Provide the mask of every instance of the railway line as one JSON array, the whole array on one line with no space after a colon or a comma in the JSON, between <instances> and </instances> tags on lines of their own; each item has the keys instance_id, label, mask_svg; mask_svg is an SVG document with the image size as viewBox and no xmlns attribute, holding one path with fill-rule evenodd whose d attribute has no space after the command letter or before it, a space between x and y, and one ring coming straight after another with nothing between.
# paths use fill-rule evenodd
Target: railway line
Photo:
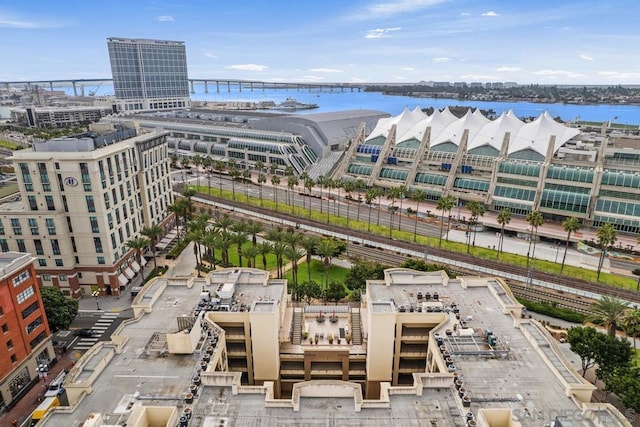
<instances>
[{"instance_id":1,"label":"railway line","mask_svg":"<svg viewBox=\"0 0 640 427\"><path fill-rule=\"evenodd\" d=\"M626 289L612 287L571 277L563 276L542 271L505 263L498 260L483 259L462 253L449 252L436 247L428 247L429 255L500 271L507 273L526 277L530 275L531 280L538 280L552 283L579 290L618 298L640 304L640 293ZM274 212L268 209L252 206L251 209L255 212L295 223L307 225L311 227L320 227L330 232L346 234L356 239L368 240L374 242L417 252L425 252L425 247L419 244L391 239L362 231L344 228L331 224L314 221L309 219L280 212ZM382 253L378 249L361 247L360 249L355 249L356 245L350 245L350 249L368 259L378 259L382 261L388 259L391 252ZM239 208L246 208L245 204L224 199L219 199L213 196L198 195L204 199L208 199ZM544 291L552 295L541 293L534 294L541 297L545 295L549 297L554 296L554 301L563 306L568 306L569 300L563 302L552 293ZM567 298L576 298L575 294ZM529 286L530 291L534 286ZM404 259L409 257L404 255ZM516 290L516 295L520 292Z\"/></svg>"}]
</instances>

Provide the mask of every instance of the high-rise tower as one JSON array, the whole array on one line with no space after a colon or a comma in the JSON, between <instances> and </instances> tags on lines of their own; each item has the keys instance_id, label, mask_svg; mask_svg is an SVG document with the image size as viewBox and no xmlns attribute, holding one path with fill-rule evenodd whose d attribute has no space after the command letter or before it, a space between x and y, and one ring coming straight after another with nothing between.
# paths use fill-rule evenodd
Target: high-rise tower
<instances>
[{"instance_id":1,"label":"high-rise tower","mask_svg":"<svg viewBox=\"0 0 640 427\"><path fill-rule=\"evenodd\" d=\"M184 42L142 39L132 39L113 37L107 39L114 87L119 110L126 111L184 108L189 106L189 89L185 46Z\"/></svg>"}]
</instances>

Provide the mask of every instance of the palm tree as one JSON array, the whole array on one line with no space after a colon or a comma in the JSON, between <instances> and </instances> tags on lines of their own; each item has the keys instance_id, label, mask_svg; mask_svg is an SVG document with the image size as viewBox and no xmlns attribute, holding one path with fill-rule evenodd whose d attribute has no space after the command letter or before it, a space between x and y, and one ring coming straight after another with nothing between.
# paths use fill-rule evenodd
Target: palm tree
<instances>
[{"instance_id":1,"label":"palm tree","mask_svg":"<svg viewBox=\"0 0 640 427\"><path fill-rule=\"evenodd\" d=\"M286 243L279 241L274 242L272 247L272 251L276 257L277 271L277 278L282 278L283 274L283 259L285 251L287 247Z\"/></svg>"},{"instance_id":2,"label":"palm tree","mask_svg":"<svg viewBox=\"0 0 640 427\"><path fill-rule=\"evenodd\" d=\"M362 202L362 198L361 191L365 190L366 188L366 182L362 179L357 179L355 182L354 186L354 190L359 193L358 194L357 215L357 221L360 221L360 209Z\"/></svg>"},{"instance_id":3,"label":"palm tree","mask_svg":"<svg viewBox=\"0 0 640 427\"><path fill-rule=\"evenodd\" d=\"M298 185L299 182L297 177L292 175L287 179L287 183L288 193L292 193L294 188ZM294 215L295 215L295 208L296 204L294 202L292 197L290 195L290 200L289 202L292 207Z\"/></svg>"},{"instance_id":4,"label":"palm tree","mask_svg":"<svg viewBox=\"0 0 640 427\"><path fill-rule=\"evenodd\" d=\"M163 229L158 225L150 225L152 226L145 227L141 230L141 234L149 239L152 251L154 262L154 269L157 269L156 250L157 239L162 235Z\"/></svg>"},{"instance_id":5,"label":"palm tree","mask_svg":"<svg viewBox=\"0 0 640 427\"><path fill-rule=\"evenodd\" d=\"M277 175L273 175L271 178L271 182L274 188L274 192L273 197L275 204L276 211L278 211L278 199L277 194L278 186L280 183L280 179Z\"/></svg>"},{"instance_id":6,"label":"palm tree","mask_svg":"<svg viewBox=\"0 0 640 427\"><path fill-rule=\"evenodd\" d=\"M278 168L278 164L276 163L270 163L269 166L269 170L270 174L275 175Z\"/></svg>"},{"instance_id":7,"label":"palm tree","mask_svg":"<svg viewBox=\"0 0 640 427\"><path fill-rule=\"evenodd\" d=\"M331 261L331 258L335 255L336 247L333 241L325 238L319 241L316 247L316 252L319 256L323 258L323 261L325 273L325 291L328 284L328 273Z\"/></svg>"},{"instance_id":8,"label":"palm tree","mask_svg":"<svg viewBox=\"0 0 640 427\"><path fill-rule=\"evenodd\" d=\"M257 245L257 235L261 233L264 229L264 226L259 222L253 221L249 221L246 225L245 230L252 238L252 245L255 246Z\"/></svg>"},{"instance_id":9,"label":"palm tree","mask_svg":"<svg viewBox=\"0 0 640 427\"><path fill-rule=\"evenodd\" d=\"M259 190L260 206L263 207L262 189L263 185L266 181L266 175L263 173L259 173L257 180L259 186Z\"/></svg>"},{"instance_id":10,"label":"palm tree","mask_svg":"<svg viewBox=\"0 0 640 427\"><path fill-rule=\"evenodd\" d=\"M542 214L538 211L531 211L526 215L526 220L530 226L529 245L529 249L527 255L527 268L529 265L529 260L534 259L537 237L537 231L539 226L543 224L544 220ZM533 242L533 253L531 250L531 246Z\"/></svg>"},{"instance_id":11,"label":"palm tree","mask_svg":"<svg viewBox=\"0 0 640 427\"><path fill-rule=\"evenodd\" d=\"M372 202L375 200L377 196L377 192L375 188L368 188L365 194L365 201L368 205L369 206L368 217L368 231L370 231L371 219Z\"/></svg>"},{"instance_id":12,"label":"palm tree","mask_svg":"<svg viewBox=\"0 0 640 427\"><path fill-rule=\"evenodd\" d=\"M562 226L567 235L565 243L565 248L561 266L561 274L564 268L566 257L570 240L570 236L581 228L581 223L579 219L575 217L568 217L562 222Z\"/></svg>"},{"instance_id":13,"label":"palm tree","mask_svg":"<svg viewBox=\"0 0 640 427\"><path fill-rule=\"evenodd\" d=\"M628 303L622 301L616 298L607 296L602 296L600 300L592 304L591 309L592 314L587 317L587 320L602 324L607 330L608 335L612 336L616 335L617 326L624 320L628 308Z\"/></svg>"},{"instance_id":14,"label":"palm tree","mask_svg":"<svg viewBox=\"0 0 640 427\"><path fill-rule=\"evenodd\" d=\"M216 240L215 245L221 251L222 257L222 263L224 267L229 267L229 249L233 244L233 237L231 233L225 230L220 231Z\"/></svg>"},{"instance_id":15,"label":"palm tree","mask_svg":"<svg viewBox=\"0 0 640 427\"><path fill-rule=\"evenodd\" d=\"M249 201L248 186L248 184L251 180L251 171L248 169L244 169L242 172L242 176L245 189L246 202L248 203Z\"/></svg>"},{"instance_id":16,"label":"palm tree","mask_svg":"<svg viewBox=\"0 0 640 427\"><path fill-rule=\"evenodd\" d=\"M342 185L347 195L347 207L346 222L348 228L349 224L350 206L351 192L355 190L355 182L353 181L344 181L343 180Z\"/></svg>"},{"instance_id":17,"label":"palm tree","mask_svg":"<svg viewBox=\"0 0 640 427\"><path fill-rule=\"evenodd\" d=\"M444 196L439 198L437 205L437 209L441 211L441 222L439 242L439 247L441 247L443 231L444 221L445 212L450 212L453 207L455 206L456 202L456 198L450 195ZM448 233L447 231L447 242L448 240Z\"/></svg>"},{"instance_id":18,"label":"palm tree","mask_svg":"<svg viewBox=\"0 0 640 427\"><path fill-rule=\"evenodd\" d=\"M220 195L222 195L222 180L221 176L223 171L225 170L226 166L224 162L220 160L219 160L215 162L215 164L214 168L218 171L219 179L219 187Z\"/></svg>"},{"instance_id":19,"label":"palm tree","mask_svg":"<svg viewBox=\"0 0 640 427\"><path fill-rule=\"evenodd\" d=\"M284 255L291 262L292 270L292 276L294 289L298 284L298 266L297 262L304 254L303 250L298 249L293 246L287 246Z\"/></svg>"},{"instance_id":20,"label":"palm tree","mask_svg":"<svg viewBox=\"0 0 640 427\"><path fill-rule=\"evenodd\" d=\"M183 169L187 169L189 166L191 162L191 159L187 156L183 156L180 162Z\"/></svg>"},{"instance_id":21,"label":"palm tree","mask_svg":"<svg viewBox=\"0 0 640 427\"><path fill-rule=\"evenodd\" d=\"M136 258L139 264L141 264L142 250L149 245L149 240L144 237L140 237L133 239L126 242L126 247L136 250Z\"/></svg>"},{"instance_id":22,"label":"palm tree","mask_svg":"<svg viewBox=\"0 0 640 427\"><path fill-rule=\"evenodd\" d=\"M411 199L416 202L416 212L414 228L414 237L413 241L416 242L417 240L417 229L418 221L419 207L420 203L427 200L427 196L424 190L420 189L414 189L411 194Z\"/></svg>"},{"instance_id":23,"label":"palm tree","mask_svg":"<svg viewBox=\"0 0 640 427\"><path fill-rule=\"evenodd\" d=\"M608 251L612 245L614 245L617 239L617 232L613 225L608 223L602 225L597 231L597 242L601 250L597 273L597 280L599 280L600 274L604 263L604 259Z\"/></svg>"},{"instance_id":24,"label":"palm tree","mask_svg":"<svg viewBox=\"0 0 640 427\"><path fill-rule=\"evenodd\" d=\"M233 226L234 222L227 214L222 215L224 216L218 217L214 223L214 227L222 231L227 231Z\"/></svg>"},{"instance_id":25,"label":"palm tree","mask_svg":"<svg viewBox=\"0 0 640 427\"><path fill-rule=\"evenodd\" d=\"M213 159L209 156L204 156L202 159L202 165L205 170L207 176L208 182L208 195L212 194L211 193L211 168L213 164Z\"/></svg>"},{"instance_id":26,"label":"palm tree","mask_svg":"<svg viewBox=\"0 0 640 427\"><path fill-rule=\"evenodd\" d=\"M500 239L499 240L498 251L495 258L498 258L498 256L501 252L504 238L504 233L505 225L509 224L511 217L511 212L508 208L504 208L497 214L497 223L501 225Z\"/></svg>"},{"instance_id":27,"label":"palm tree","mask_svg":"<svg viewBox=\"0 0 640 427\"><path fill-rule=\"evenodd\" d=\"M202 163L202 157L198 154L193 157L192 162L195 168L196 172L197 181L197 185L199 188L199 182L200 178L199 171L199 167Z\"/></svg>"},{"instance_id":28,"label":"palm tree","mask_svg":"<svg viewBox=\"0 0 640 427\"><path fill-rule=\"evenodd\" d=\"M467 224L473 224L474 228L473 246L475 247L476 232L476 228L477 222L479 217L484 215L484 207L481 203L472 200L467 203L465 207L469 210L471 215ZM470 251L470 240L471 242L470 234L470 230L469 225L467 227L467 233L469 233L467 237L467 253L471 252Z\"/></svg>"},{"instance_id":29,"label":"palm tree","mask_svg":"<svg viewBox=\"0 0 640 427\"><path fill-rule=\"evenodd\" d=\"M242 231L237 231L232 237L233 241L237 248L238 262L238 266L242 268L243 245L249 241L247 232Z\"/></svg>"},{"instance_id":30,"label":"palm tree","mask_svg":"<svg viewBox=\"0 0 640 427\"><path fill-rule=\"evenodd\" d=\"M395 200L397 196L398 198L399 192L399 187L394 187L389 189L386 197L392 199L388 209L390 215L389 220L389 237L392 238L393 223L393 219L396 209L395 204Z\"/></svg>"},{"instance_id":31,"label":"palm tree","mask_svg":"<svg viewBox=\"0 0 640 427\"><path fill-rule=\"evenodd\" d=\"M317 237L313 236L309 236L304 238L300 242L300 247L305 251L306 259L308 274L308 281L311 282L311 264L312 256L319 241Z\"/></svg>"},{"instance_id":32,"label":"palm tree","mask_svg":"<svg viewBox=\"0 0 640 427\"><path fill-rule=\"evenodd\" d=\"M260 254L259 250L256 246L250 245L243 249L243 253L247 260L247 266L251 268L256 268L256 257Z\"/></svg>"},{"instance_id":33,"label":"palm tree","mask_svg":"<svg viewBox=\"0 0 640 427\"><path fill-rule=\"evenodd\" d=\"M408 191L407 187L405 185L401 185L397 187L396 188L396 195L397 197L400 201L399 211L398 224L398 229L400 232L401 228L402 211L403 204L403 200L406 196Z\"/></svg>"},{"instance_id":34,"label":"palm tree","mask_svg":"<svg viewBox=\"0 0 640 427\"><path fill-rule=\"evenodd\" d=\"M262 241L256 246L260 255L261 255L262 259L263 266L263 270L267 270L267 256L272 250L272 244L268 241Z\"/></svg>"},{"instance_id":35,"label":"palm tree","mask_svg":"<svg viewBox=\"0 0 640 427\"><path fill-rule=\"evenodd\" d=\"M303 184L308 193L310 197L312 193L312 190L315 184L315 180L314 179L310 177L306 177L303 182ZM311 201L308 212L309 217L311 214Z\"/></svg>"},{"instance_id":36,"label":"palm tree","mask_svg":"<svg viewBox=\"0 0 640 427\"><path fill-rule=\"evenodd\" d=\"M167 210L175 215L176 219L175 224L176 224L175 228L178 239L180 236L180 217L184 215L186 208L187 199L177 199L172 205L167 206Z\"/></svg>"},{"instance_id":37,"label":"palm tree","mask_svg":"<svg viewBox=\"0 0 640 427\"><path fill-rule=\"evenodd\" d=\"M327 223L331 222L330 221L330 212L331 192L331 188L335 188L335 182L331 178L325 177L325 187L327 190Z\"/></svg>"},{"instance_id":38,"label":"palm tree","mask_svg":"<svg viewBox=\"0 0 640 427\"><path fill-rule=\"evenodd\" d=\"M229 172L230 178L231 176L232 192L232 199L235 200L235 181L239 175L240 173L237 168L237 164L236 160L232 158L228 162Z\"/></svg>"},{"instance_id":39,"label":"palm tree","mask_svg":"<svg viewBox=\"0 0 640 427\"><path fill-rule=\"evenodd\" d=\"M627 310L623 320L623 325L625 332L627 336L631 335L633 337L634 349L634 353L636 349L636 340L639 334L640 330L640 311L637 306L632 309Z\"/></svg>"},{"instance_id":40,"label":"palm tree","mask_svg":"<svg viewBox=\"0 0 640 427\"><path fill-rule=\"evenodd\" d=\"M264 162L260 160L259 160L254 163L254 171L255 169L258 173L262 173L263 171L264 166Z\"/></svg>"},{"instance_id":41,"label":"palm tree","mask_svg":"<svg viewBox=\"0 0 640 427\"><path fill-rule=\"evenodd\" d=\"M319 186L320 190L320 205L321 215L323 212L322 194L323 186L324 188L327 181L327 180L328 179L323 176L321 176L317 178L316 184Z\"/></svg>"},{"instance_id":42,"label":"palm tree","mask_svg":"<svg viewBox=\"0 0 640 427\"><path fill-rule=\"evenodd\" d=\"M211 229L206 231L206 232L202 238L202 242L206 249L207 256L212 265L212 269L215 269L216 265L215 253L215 249L217 244L217 240L219 235L219 231L215 229Z\"/></svg>"},{"instance_id":43,"label":"palm tree","mask_svg":"<svg viewBox=\"0 0 640 427\"><path fill-rule=\"evenodd\" d=\"M300 244L304 238L304 235L300 233L290 232L286 232L281 235L282 237L282 241L286 243L290 246L296 248L298 248Z\"/></svg>"}]
</instances>

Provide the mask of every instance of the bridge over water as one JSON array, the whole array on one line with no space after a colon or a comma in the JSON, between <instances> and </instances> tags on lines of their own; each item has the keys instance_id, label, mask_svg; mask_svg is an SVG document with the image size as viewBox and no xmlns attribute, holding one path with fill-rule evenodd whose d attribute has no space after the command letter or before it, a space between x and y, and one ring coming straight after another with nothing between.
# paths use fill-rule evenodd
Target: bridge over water
<instances>
[{"instance_id":1,"label":"bridge over water","mask_svg":"<svg viewBox=\"0 0 640 427\"><path fill-rule=\"evenodd\" d=\"M204 92L209 94L210 88L216 92L236 90L240 92L245 91L264 90L268 89L273 90L287 89L315 91L339 91L343 92L348 91L361 91L366 85L359 83L345 83L335 82L331 83L319 82L308 83L302 82L274 82L254 80L230 79L202 78L196 79L188 79L191 93L195 93L195 84L202 84L204 87ZM48 86L51 91L56 87L72 87L74 96L78 96L78 86L82 87L86 84L95 84L100 85L114 82L109 78L85 79L63 79L16 81L4 81L0 82L0 86L4 86L7 90L14 86L24 87L31 90L34 85Z\"/></svg>"}]
</instances>

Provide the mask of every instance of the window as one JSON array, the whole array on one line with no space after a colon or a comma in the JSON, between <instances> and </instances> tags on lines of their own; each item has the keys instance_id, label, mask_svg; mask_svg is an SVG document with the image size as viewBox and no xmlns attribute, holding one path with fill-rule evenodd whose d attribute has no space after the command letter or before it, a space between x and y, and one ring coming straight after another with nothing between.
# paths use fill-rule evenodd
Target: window
<instances>
[{"instance_id":1,"label":"window","mask_svg":"<svg viewBox=\"0 0 640 427\"><path fill-rule=\"evenodd\" d=\"M8 334L9 329L7 324L6 323L2 325L2 332L6 334L7 332Z\"/></svg>"},{"instance_id":2,"label":"window","mask_svg":"<svg viewBox=\"0 0 640 427\"><path fill-rule=\"evenodd\" d=\"M19 219L15 218L12 218L11 221L13 232L16 235L22 235L21 227Z\"/></svg>"},{"instance_id":3,"label":"window","mask_svg":"<svg viewBox=\"0 0 640 427\"><path fill-rule=\"evenodd\" d=\"M59 243L57 239L53 239L49 242L51 242L51 244L53 255L61 255L61 253Z\"/></svg>"},{"instance_id":4,"label":"window","mask_svg":"<svg viewBox=\"0 0 640 427\"><path fill-rule=\"evenodd\" d=\"M99 233L99 227L97 217L93 216L92 216L88 219L90 219L90 223L91 227L93 233Z\"/></svg>"},{"instance_id":5,"label":"window","mask_svg":"<svg viewBox=\"0 0 640 427\"><path fill-rule=\"evenodd\" d=\"M47 266L47 262L46 259L40 259L42 258L38 259L38 263L40 267L45 267Z\"/></svg>"},{"instance_id":6,"label":"window","mask_svg":"<svg viewBox=\"0 0 640 427\"><path fill-rule=\"evenodd\" d=\"M39 309L39 305L37 301L36 301L23 310L21 314L23 320L27 318L32 314Z\"/></svg>"},{"instance_id":7,"label":"window","mask_svg":"<svg viewBox=\"0 0 640 427\"><path fill-rule=\"evenodd\" d=\"M28 334L32 333L36 328L43 324L43 322L42 317L39 317L36 319L28 325L27 325L26 329L27 333Z\"/></svg>"},{"instance_id":8,"label":"window","mask_svg":"<svg viewBox=\"0 0 640 427\"><path fill-rule=\"evenodd\" d=\"M56 229L54 221L52 218L48 218L46 219L45 219L47 230L50 236L51 235L56 235Z\"/></svg>"},{"instance_id":9,"label":"window","mask_svg":"<svg viewBox=\"0 0 640 427\"><path fill-rule=\"evenodd\" d=\"M43 184L43 191L48 192L52 191L51 190L51 185L49 184Z\"/></svg>"},{"instance_id":10,"label":"window","mask_svg":"<svg viewBox=\"0 0 640 427\"><path fill-rule=\"evenodd\" d=\"M84 191L91 192L89 191L93 191L92 190L91 184L83 184Z\"/></svg>"},{"instance_id":11,"label":"window","mask_svg":"<svg viewBox=\"0 0 640 427\"><path fill-rule=\"evenodd\" d=\"M47 281L51 281L51 276L48 274L43 274L42 276L42 280Z\"/></svg>"},{"instance_id":12,"label":"window","mask_svg":"<svg viewBox=\"0 0 640 427\"><path fill-rule=\"evenodd\" d=\"M2 222L2 220L0 220L0 235L4 235L5 233L4 226Z\"/></svg>"},{"instance_id":13,"label":"window","mask_svg":"<svg viewBox=\"0 0 640 427\"><path fill-rule=\"evenodd\" d=\"M18 303L22 303L35 294L34 288L35 287L31 286L30 287L21 292L17 295L17 299Z\"/></svg>"},{"instance_id":14,"label":"window","mask_svg":"<svg viewBox=\"0 0 640 427\"><path fill-rule=\"evenodd\" d=\"M8 340L6 344L8 350L10 350L14 348L12 340Z\"/></svg>"},{"instance_id":15,"label":"window","mask_svg":"<svg viewBox=\"0 0 640 427\"><path fill-rule=\"evenodd\" d=\"M45 199L47 205L47 209L50 211L51 211L55 210L55 206L53 198L53 196L47 195L46 194Z\"/></svg>"},{"instance_id":16,"label":"window","mask_svg":"<svg viewBox=\"0 0 640 427\"><path fill-rule=\"evenodd\" d=\"M8 244L6 239L0 239L0 250L3 252L8 252L9 250Z\"/></svg>"},{"instance_id":17,"label":"window","mask_svg":"<svg viewBox=\"0 0 640 427\"><path fill-rule=\"evenodd\" d=\"M43 184L48 183L49 183L49 178L47 173L46 164L44 163L38 163L38 170L40 175L40 179Z\"/></svg>"},{"instance_id":18,"label":"window","mask_svg":"<svg viewBox=\"0 0 640 427\"><path fill-rule=\"evenodd\" d=\"M11 356L11 360L12 364L17 362L17 358L15 354L12 354Z\"/></svg>"},{"instance_id":19,"label":"window","mask_svg":"<svg viewBox=\"0 0 640 427\"><path fill-rule=\"evenodd\" d=\"M30 272L29 270L25 270L13 278L12 282L14 287L18 286L27 280L31 277Z\"/></svg>"},{"instance_id":20,"label":"window","mask_svg":"<svg viewBox=\"0 0 640 427\"><path fill-rule=\"evenodd\" d=\"M24 239L16 239L16 243L18 247L18 251L21 252L27 252L25 243Z\"/></svg>"},{"instance_id":21,"label":"window","mask_svg":"<svg viewBox=\"0 0 640 427\"><path fill-rule=\"evenodd\" d=\"M58 267L62 267L63 265L63 260L61 259L55 259L55 265Z\"/></svg>"},{"instance_id":22,"label":"window","mask_svg":"<svg viewBox=\"0 0 640 427\"><path fill-rule=\"evenodd\" d=\"M103 265L107 262L105 262L105 257L101 256L98 256L97 259L97 263L101 265Z\"/></svg>"},{"instance_id":23,"label":"window","mask_svg":"<svg viewBox=\"0 0 640 427\"><path fill-rule=\"evenodd\" d=\"M30 348L33 349L41 342L46 338L46 335L44 331L43 331L37 335L30 343Z\"/></svg>"},{"instance_id":24,"label":"window","mask_svg":"<svg viewBox=\"0 0 640 427\"><path fill-rule=\"evenodd\" d=\"M98 237L94 237L94 244L96 253L104 253L103 248L101 240L102 239Z\"/></svg>"},{"instance_id":25,"label":"window","mask_svg":"<svg viewBox=\"0 0 640 427\"><path fill-rule=\"evenodd\" d=\"M39 232L37 220L34 218L29 218L28 221L29 226L31 234L32 235L39 235Z\"/></svg>"},{"instance_id":26,"label":"window","mask_svg":"<svg viewBox=\"0 0 640 427\"><path fill-rule=\"evenodd\" d=\"M91 212L96 212L94 200L93 196L89 195L87 195L86 197L85 195L88 211Z\"/></svg>"},{"instance_id":27,"label":"window","mask_svg":"<svg viewBox=\"0 0 640 427\"><path fill-rule=\"evenodd\" d=\"M58 276L59 281L67 281L67 276L66 274L62 274Z\"/></svg>"},{"instance_id":28,"label":"window","mask_svg":"<svg viewBox=\"0 0 640 427\"><path fill-rule=\"evenodd\" d=\"M34 244L36 251L36 255L44 255L44 251L43 246L41 240L34 240Z\"/></svg>"}]
</instances>

